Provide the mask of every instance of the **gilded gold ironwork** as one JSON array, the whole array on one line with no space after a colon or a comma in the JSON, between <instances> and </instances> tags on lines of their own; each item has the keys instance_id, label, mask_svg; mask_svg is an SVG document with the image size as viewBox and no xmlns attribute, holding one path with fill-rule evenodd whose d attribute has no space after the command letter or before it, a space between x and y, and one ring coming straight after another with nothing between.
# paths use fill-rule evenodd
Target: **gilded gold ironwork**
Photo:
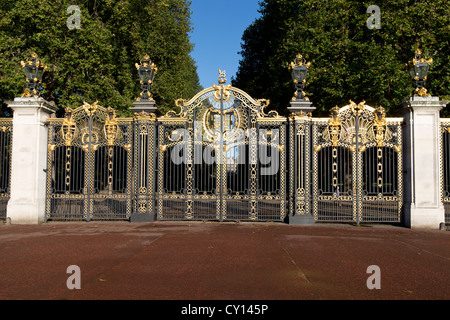
<instances>
[{"instance_id":1,"label":"gilded gold ironwork","mask_svg":"<svg viewBox=\"0 0 450 320\"><path fill-rule=\"evenodd\" d=\"M299 113L291 115L290 120L291 125L290 142L291 147L288 148L290 165L289 168L290 191L293 197L293 201L289 201L289 210L293 215L304 216L310 213L310 197L311 193L310 184L310 150L311 134L310 130L312 117L304 112L299 112ZM320 146L315 146L315 149L320 148Z\"/></svg>"},{"instance_id":2,"label":"gilded gold ironwork","mask_svg":"<svg viewBox=\"0 0 450 320\"><path fill-rule=\"evenodd\" d=\"M107 140L108 147L109 146L113 146L119 130L118 122L116 118L116 112L113 108L108 108L107 111L108 116L107 117L104 124L103 131Z\"/></svg>"},{"instance_id":3,"label":"gilded gold ironwork","mask_svg":"<svg viewBox=\"0 0 450 320\"><path fill-rule=\"evenodd\" d=\"M66 146L70 146L72 145L72 141L76 138L79 132L78 128L72 116L72 110L70 107L66 108L66 113L63 124L62 125L61 132L63 140L64 138L65 144Z\"/></svg>"},{"instance_id":4,"label":"gilded gold ironwork","mask_svg":"<svg viewBox=\"0 0 450 320\"><path fill-rule=\"evenodd\" d=\"M310 62L306 62L305 58L301 54L297 54L296 59L289 64L289 69L292 75L295 87L295 91L294 95L291 100L294 101L298 100L302 100L309 101L309 99L304 91L303 91L305 86L307 70L308 70L311 64Z\"/></svg>"},{"instance_id":5,"label":"gilded gold ironwork","mask_svg":"<svg viewBox=\"0 0 450 320\"><path fill-rule=\"evenodd\" d=\"M361 146L371 141L376 141L378 147L382 147L385 142L393 139L393 134L387 125L384 108L380 107L376 109L366 106L364 101L358 104L351 101L349 105L341 109L336 106L331 111L331 116L328 122L328 126L322 133L324 140L331 141L332 146L336 147L341 143L345 143L349 145L354 145L356 137L356 121L358 121L358 139L360 140L360 153L365 150ZM339 115L342 113L346 116ZM349 111L349 115L345 115ZM361 117L356 118L357 115Z\"/></svg>"},{"instance_id":6,"label":"gilded gold ironwork","mask_svg":"<svg viewBox=\"0 0 450 320\"><path fill-rule=\"evenodd\" d=\"M377 147L383 147L384 143L384 141L386 138L385 132L388 130L386 126L387 122L385 117L385 113L384 108L380 107L375 110L374 115L375 115L373 125L375 133L375 139L377 142Z\"/></svg>"},{"instance_id":7,"label":"gilded gold ironwork","mask_svg":"<svg viewBox=\"0 0 450 320\"><path fill-rule=\"evenodd\" d=\"M231 94L229 90L231 89L231 84L229 85L225 85L225 84L227 80L225 76L226 72L219 69L219 77L218 81L219 85L211 84L214 89L214 97L217 102L221 102L223 99L223 102L228 102L231 97Z\"/></svg>"},{"instance_id":8,"label":"gilded gold ironwork","mask_svg":"<svg viewBox=\"0 0 450 320\"><path fill-rule=\"evenodd\" d=\"M222 101L222 94L224 97L224 101L222 102L228 102L231 97L229 90L231 87L231 85L226 85L226 86L222 84L221 85L217 85L213 84L212 86L214 89L215 90L214 95L215 100L218 102Z\"/></svg>"},{"instance_id":9,"label":"gilded gold ironwork","mask_svg":"<svg viewBox=\"0 0 450 320\"><path fill-rule=\"evenodd\" d=\"M141 62L141 64L135 63L135 66L138 71L141 67L150 67L155 73L159 70L158 69L154 63L150 61L150 56L146 54L147 55L144 55L143 59Z\"/></svg>"},{"instance_id":10,"label":"gilded gold ironwork","mask_svg":"<svg viewBox=\"0 0 450 320\"><path fill-rule=\"evenodd\" d=\"M131 131L131 126L133 119L116 118L115 110L111 108L103 108L96 102L92 104L86 102L80 107L73 110L68 108L63 119L48 119L49 129L47 185L46 219L82 219L86 220L97 219L127 219L131 216L132 204L131 191L132 185L132 155L131 151L133 135ZM63 172L57 168L61 166L65 168Z\"/></svg>"},{"instance_id":11,"label":"gilded gold ironwork","mask_svg":"<svg viewBox=\"0 0 450 320\"><path fill-rule=\"evenodd\" d=\"M140 81L142 91L136 101L146 101L155 102L152 95L150 91L153 84L153 79L156 74L158 70L154 62L151 61L149 55L145 55L140 62L140 64L136 63L135 66L138 71L139 71Z\"/></svg>"},{"instance_id":12,"label":"gilded gold ironwork","mask_svg":"<svg viewBox=\"0 0 450 320\"><path fill-rule=\"evenodd\" d=\"M259 189L258 180L261 179L258 163L258 149L264 148L278 151L280 172L286 172L284 141L286 137L284 123L287 118L280 117L276 111L266 112L269 103L267 99L254 100L243 91L226 84L225 72L219 69L219 85L215 85L198 93L189 101L181 99L175 101L175 105L179 108L179 112L170 111L164 116L159 118L159 136L158 189L157 210L159 219L214 220L264 220L266 216L278 214L278 217L271 217L270 220L278 220L285 215L285 206L286 182L283 174L279 173L277 177L280 186L276 193L272 189L265 192ZM183 162L177 166L167 161L174 153L183 155ZM265 206L265 201L274 201L280 209L277 213ZM248 175L248 180L242 180L245 190L240 190L241 186L232 181L241 180L243 174ZM170 175L180 170L184 179L180 180ZM268 134L259 137L257 128L268 128L264 132ZM209 154L213 155L213 163L203 157ZM238 158L241 153L245 162L240 164ZM171 191L176 183L179 188ZM245 210L236 208L245 205ZM211 187L205 189L205 183ZM203 211L205 206L209 211Z\"/></svg>"},{"instance_id":13,"label":"gilded gold ironwork","mask_svg":"<svg viewBox=\"0 0 450 320\"><path fill-rule=\"evenodd\" d=\"M326 220L335 221L340 219L358 222L363 221L399 221L401 216L402 198L402 188L401 119L386 118L384 107L379 107L375 109L367 105L363 101L357 104L351 100L349 105L341 108L336 107L331 110L330 118L325 122L325 118L314 120L313 131L313 143L314 147L313 162L314 173L313 178L313 212L315 220ZM388 209L378 210L379 206L388 197L392 197ZM371 203L376 193L377 204ZM389 173L395 173L394 177L386 175ZM319 170L326 170L320 174Z\"/></svg>"},{"instance_id":14,"label":"gilded gold ironwork","mask_svg":"<svg viewBox=\"0 0 450 320\"><path fill-rule=\"evenodd\" d=\"M414 96L425 97L431 97L427 90L424 86L427 79L427 75L424 75L423 78L419 78L419 74L414 72L417 67L422 70L426 66L426 73L433 62L433 58L427 59L423 58L422 52L418 47L415 53L415 56L412 61L410 61L405 65L411 69L411 76L415 75L413 78L416 82L417 87L414 92Z\"/></svg>"},{"instance_id":15,"label":"gilded gold ironwork","mask_svg":"<svg viewBox=\"0 0 450 320\"><path fill-rule=\"evenodd\" d=\"M31 91L27 88L25 88L23 94L22 93L21 97L32 97Z\"/></svg>"},{"instance_id":16,"label":"gilded gold ironwork","mask_svg":"<svg viewBox=\"0 0 450 320\"><path fill-rule=\"evenodd\" d=\"M425 63L425 62L429 64L430 66L433 62L433 60L432 58L428 59L425 59L422 55L422 51L419 49L417 49L415 53L415 56L412 61L413 65L417 64L418 63Z\"/></svg>"},{"instance_id":17,"label":"gilded gold ironwork","mask_svg":"<svg viewBox=\"0 0 450 320\"><path fill-rule=\"evenodd\" d=\"M20 97L31 97L40 98L40 93L36 89L41 80L41 79L36 78L36 74L37 76L41 75L40 78L42 78L42 74L47 70L47 66L42 63L38 58L37 54L33 53L30 60L26 62L22 61L20 62L22 67L26 69L31 68L35 74L35 78L28 78L27 72L25 72L26 77L26 83L27 87L25 88L23 93Z\"/></svg>"},{"instance_id":18,"label":"gilded gold ironwork","mask_svg":"<svg viewBox=\"0 0 450 320\"><path fill-rule=\"evenodd\" d=\"M299 93L298 89L297 91L295 91L293 96L291 100L294 101L296 101L299 94ZM305 96L303 96L303 99L307 101L310 101L309 97ZM303 94L305 94L307 93L303 91Z\"/></svg>"},{"instance_id":19,"label":"gilded gold ironwork","mask_svg":"<svg viewBox=\"0 0 450 320\"><path fill-rule=\"evenodd\" d=\"M357 104L351 100L350 101L350 107L353 114L358 115L362 114L364 112L366 105L365 106L365 101L363 101L358 104Z\"/></svg>"},{"instance_id":20,"label":"gilded gold ironwork","mask_svg":"<svg viewBox=\"0 0 450 320\"><path fill-rule=\"evenodd\" d=\"M431 97L431 94L428 93L426 88L424 87L420 88L416 88L415 91L415 96L426 97Z\"/></svg>"},{"instance_id":21,"label":"gilded gold ironwork","mask_svg":"<svg viewBox=\"0 0 450 320\"><path fill-rule=\"evenodd\" d=\"M135 112L134 115L134 120L147 119L156 120L156 114L154 113L148 113L144 111L143 111L139 113Z\"/></svg>"},{"instance_id":22,"label":"gilded gold ironwork","mask_svg":"<svg viewBox=\"0 0 450 320\"><path fill-rule=\"evenodd\" d=\"M223 72L220 68L219 71L219 76L218 83L221 84L225 84L227 80L226 77L226 73L225 69Z\"/></svg>"},{"instance_id":23,"label":"gilded gold ironwork","mask_svg":"<svg viewBox=\"0 0 450 320\"><path fill-rule=\"evenodd\" d=\"M98 101L97 101L92 104L93 105L86 103L88 102L84 102L82 107L88 116L92 116L97 110L98 106L99 108Z\"/></svg>"},{"instance_id":24,"label":"gilded gold ironwork","mask_svg":"<svg viewBox=\"0 0 450 320\"><path fill-rule=\"evenodd\" d=\"M311 62L306 62L305 58L300 54L297 54L296 59L292 62L291 62L289 66L289 70L291 71L297 66L304 66L307 68L309 68L311 64ZM302 81L306 83L306 79ZM295 79L293 83L297 83Z\"/></svg>"},{"instance_id":25,"label":"gilded gold ironwork","mask_svg":"<svg viewBox=\"0 0 450 320\"><path fill-rule=\"evenodd\" d=\"M328 124L329 128L329 133L332 143L332 147L337 147L340 135L341 121L338 116L339 110L339 109L336 105L331 111L331 117Z\"/></svg>"}]
</instances>

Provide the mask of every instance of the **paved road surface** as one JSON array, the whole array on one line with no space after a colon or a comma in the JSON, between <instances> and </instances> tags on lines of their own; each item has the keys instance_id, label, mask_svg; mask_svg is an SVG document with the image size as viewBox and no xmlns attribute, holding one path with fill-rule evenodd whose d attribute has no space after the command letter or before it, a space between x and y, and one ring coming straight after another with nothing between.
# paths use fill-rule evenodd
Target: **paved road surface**
<instances>
[{"instance_id":1,"label":"paved road surface","mask_svg":"<svg viewBox=\"0 0 450 320\"><path fill-rule=\"evenodd\" d=\"M104 300L108 299L181 300L257 300L412 299L450 299L450 231L420 231L391 226L360 226L325 224L310 226L295 226L271 223L218 223L158 222L150 224L92 223L49 223L37 226L0 225L0 299L71 299ZM68 290L66 283L71 274L65 273L70 265L79 265L81 290ZM380 269L380 289L369 290L367 286L367 267L377 265Z\"/></svg>"}]
</instances>

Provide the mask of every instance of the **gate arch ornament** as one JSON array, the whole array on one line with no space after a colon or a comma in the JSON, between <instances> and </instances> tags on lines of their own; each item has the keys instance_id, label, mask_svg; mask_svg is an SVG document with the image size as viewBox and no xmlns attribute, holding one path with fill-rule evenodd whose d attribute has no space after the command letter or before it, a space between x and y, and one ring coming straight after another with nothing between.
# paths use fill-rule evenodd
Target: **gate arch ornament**
<instances>
[{"instance_id":1,"label":"gate arch ornament","mask_svg":"<svg viewBox=\"0 0 450 320\"><path fill-rule=\"evenodd\" d=\"M313 119L313 159L312 163L313 175L313 213L315 220L324 221L353 221L357 223L366 221L379 222L401 222L401 217L403 196L402 187L402 133L401 128L402 118L386 118L383 107L372 108L363 101L358 104L350 100L350 104L341 108L336 107L331 110L329 119Z\"/></svg>"},{"instance_id":2,"label":"gate arch ornament","mask_svg":"<svg viewBox=\"0 0 450 320\"><path fill-rule=\"evenodd\" d=\"M285 118L280 116L274 111L266 113L265 108L270 104L266 99L255 100L243 91L226 84L225 73L220 70L219 84L201 91L190 100L177 100L176 105L181 109L178 113L171 111L159 119L159 144L157 200L158 220L247 220L279 221L285 219L286 195L285 176L286 166L284 145L286 140Z\"/></svg>"}]
</instances>

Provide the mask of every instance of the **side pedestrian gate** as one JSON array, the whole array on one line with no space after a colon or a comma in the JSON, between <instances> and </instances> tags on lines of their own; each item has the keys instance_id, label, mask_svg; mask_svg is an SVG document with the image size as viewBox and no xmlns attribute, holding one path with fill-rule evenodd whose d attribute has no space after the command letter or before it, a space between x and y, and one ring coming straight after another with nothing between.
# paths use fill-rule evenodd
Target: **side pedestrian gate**
<instances>
[{"instance_id":1,"label":"side pedestrian gate","mask_svg":"<svg viewBox=\"0 0 450 320\"><path fill-rule=\"evenodd\" d=\"M121 219L129 219L132 209L132 154L131 150L133 140L132 119L116 119L115 110L110 108L106 109L94 103L93 105L86 104L74 110L67 108L64 119L49 119L47 183L46 219L62 220Z\"/></svg>"},{"instance_id":2,"label":"side pedestrian gate","mask_svg":"<svg viewBox=\"0 0 450 320\"><path fill-rule=\"evenodd\" d=\"M254 100L244 92L229 85L224 85L225 81L222 74L218 85L204 90L188 101L180 100L176 103L181 109L180 113L170 112L164 117L159 118L159 147L157 199L158 220L217 220L282 221L286 215L285 156L286 128L286 118L281 117L275 112L264 113L264 109L268 104L268 100Z\"/></svg>"},{"instance_id":3,"label":"side pedestrian gate","mask_svg":"<svg viewBox=\"0 0 450 320\"><path fill-rule=\"evenodd\" d=\"M402 140L401 123L403 119L386 119L384 109L380 107L375 109L362 102L357 104L350 100L350 104L342 108L335 107L331 111L331 118L312 120L312 210L315 220L322 221L387 222L401 222L402 194Z\"/></svg>"}]
</instances>

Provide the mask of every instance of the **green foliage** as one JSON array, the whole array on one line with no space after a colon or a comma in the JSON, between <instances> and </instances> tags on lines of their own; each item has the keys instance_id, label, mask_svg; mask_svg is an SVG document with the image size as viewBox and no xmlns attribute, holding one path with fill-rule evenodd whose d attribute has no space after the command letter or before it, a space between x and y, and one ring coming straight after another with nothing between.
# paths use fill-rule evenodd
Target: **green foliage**
<instances>
[{"instance_id":1,"label":"green foliage","mask_svg":"<svg viewBox=\"0 0 450 320\"><path fill-rule=\"evenodd\" d=\"M149 54L158 67L152 92L158 106L163 113L173 107L176 98L189 98L199 90L199 81L195 64L190 55L193 47L188 36L191 29L189 2L185 0L80 0L75 3L70 0L0 0L0 100L7 101L22 94L25 80L20 61L28 59L34 51L49 68L44 76L42 94L46 100L55 102L60 108L81 106L83 101L92 103L98 100L101 106L117 108L119 115L130 115L129 108L141 92L138 73L134 65L140 61L145 54ZM65 11L73 3L81 8L81 29L68 30L66 23L71 14Z\"/></svg>"},{"instance_id":2,"label":"green foliage","mask_svg":"<svg viewBox=\"0 0 450 320\"><path fill-rule=\"evenodd\" d=\"M319 0L265 0L260 2L261 17L253 22L243 34L240 66L233 84L256 97L270 98L273 108L284 113L294 92L293 83L287 66L299 52L311 62L307 78L305 92L317 108L316 115L328 115L328 110L336 105L341 107L347 104L350 99L356 102L364 100L373 107L382 105L391 116L400 113L401 103L413 93L414 85L404 65L413 58L417 45L421 48L426 58L433 58L433 63L430 70L426 87L432 95L448 100L450 96L450 71L448 67L450 54L449 37L450 20L448 12L448 0L409 0L359 1L337 0L333 1ZM370 15L365 12L370 5L378 5L381 10L381 29L368 30L366 23Z\"/></svg>"}]
</instances>

